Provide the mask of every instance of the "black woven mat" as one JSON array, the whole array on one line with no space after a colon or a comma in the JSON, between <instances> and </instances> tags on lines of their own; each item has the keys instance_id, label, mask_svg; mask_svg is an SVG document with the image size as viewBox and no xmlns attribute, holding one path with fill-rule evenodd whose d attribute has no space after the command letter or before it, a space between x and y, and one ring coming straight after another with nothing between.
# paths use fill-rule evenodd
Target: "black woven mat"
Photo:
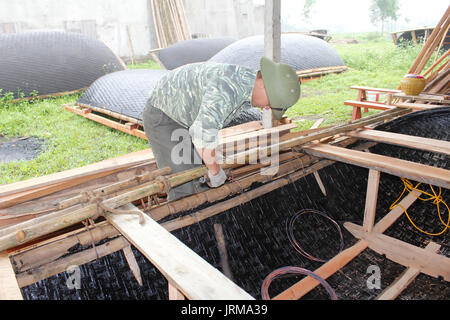
<instances>
[{"instance_id":1,"label":"black woven mat","mask_svg":"<svg viewBox=\"0 0 450 320\"><path fill-rule=\"evenodd\" d=\"M213 227L214 223L220 223L223 227L233 281L257 299L261 298L260 289L264 279L274 269L285 266L297 266L312 270L318 268L322 263L312 261L298 254L289 243L285 226L287 219L300 210L308 208L320 210L332 217L342 226L342 222L349 221L362 224L368 169L337 163L320 171L328 196L323 196L315 180L311 175L259 198L194 225L173 232L173 234L212 265L221 270L220 259ZM66 285L67 274L63 273L21 289L26 299L167 299L167 280L134 248L143 277L144 285L140 288L126 264L122 253L118 252L81 267L82 281L80 290L68 289ZM373 299L406 269L368 249L327 280L340 299L361 300ZM339 239L335 226L315 215L305 215L296 224L294 235L309 253L319 257L332 257L337 253ZM387 124L378 129L450 140L450 111L448 107L436 110L416 113ZM449 283L422 274L400 295L399 299L448 299L450 295ZM448 231L440 237L431 237L418 232L403 215L385 234L422 247L431 239L442 246L441 254L450 256ZM450 168L449 158L441 155L428 156L426 152L380 144L370 150L373 152ZM377 204L377 221L387 213L391 204L401 193L403 186L398 177L382 173ZM437 214L432 204L418 201L407 210L420 226L428 231L441 229L436 219ZM276 279L268 290L272 297L300 279L298 278ZM368 285L370 265L380 269L380 289L372 288ZM322 287L317 287L302 299L328 299L328 295ZM356 239L344 229L343 234L346 248L355 243ZM443 199L449 202L449 190L443 190Z\"/></svg>"}]
</instances>

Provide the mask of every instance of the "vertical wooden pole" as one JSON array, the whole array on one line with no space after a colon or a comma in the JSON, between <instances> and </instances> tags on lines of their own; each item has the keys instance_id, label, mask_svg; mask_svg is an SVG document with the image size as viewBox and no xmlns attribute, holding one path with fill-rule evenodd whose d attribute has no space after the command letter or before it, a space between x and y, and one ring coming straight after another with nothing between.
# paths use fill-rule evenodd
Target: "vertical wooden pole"
<instances>
[{"instance_id":1,"label":"vertical wooden pole","mask_svg":"<svg viewBox=\"0 0 450 320\"><path fill-rule=\"evenodd\" d=\"M373 229L375 219L377 199L379 184L380 176L380 172L371 168L369 171L368 183L367 188L365 208L364 214L363 229L366 232L371 232Z\"/></svg>"},{"instance_id":2,"label":"vertical wooden pole","mask_svg":"<svg viewBox=\"0 0 450 320\"><path fill-rule=\"evenodd\" d=\"M280 62L281 52L281 0L265 0L265 16L264 39L264 55L268 58L276 62Z\"/></svg>"}]
</instances>

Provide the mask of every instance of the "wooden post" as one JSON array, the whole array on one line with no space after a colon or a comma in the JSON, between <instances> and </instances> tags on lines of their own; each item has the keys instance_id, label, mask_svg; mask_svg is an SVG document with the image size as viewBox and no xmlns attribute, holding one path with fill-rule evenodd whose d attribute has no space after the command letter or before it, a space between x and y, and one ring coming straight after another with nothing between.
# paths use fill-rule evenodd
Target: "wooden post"
<instances>
[{"instance_id":1,"label":"wooden post","mask_svg":"<svg viewBox=\"0 0 450 320\"><path fill-rule=\"evenodd\" d=\"M276 62L280 62L281 52L281 11L281 0L265 0L265 16L264 39L264 55L268 58Z\"/></svg>"},{"instance_id":2,"label":"wooden post","mask_svg":"<svg viewBox=\"0 0 450 320\"><path fill-rule=\"evenodd\" d=\"M368 182L367 189L364 216L363 228L365 232L371 232L373 229L375 218L378 192L380 177L380 171L372 169L370 169L369 172Z\"/></svg>"}]
</instances>

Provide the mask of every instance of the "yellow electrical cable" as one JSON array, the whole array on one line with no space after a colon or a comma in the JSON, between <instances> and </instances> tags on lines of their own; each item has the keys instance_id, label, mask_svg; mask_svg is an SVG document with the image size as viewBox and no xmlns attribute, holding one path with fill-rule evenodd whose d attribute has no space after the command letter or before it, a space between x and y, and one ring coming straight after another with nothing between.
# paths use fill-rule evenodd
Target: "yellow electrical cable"
<instances>
[{"instance_id":1,"label":"yellow electrical cable","mask_svg":"<svg viewBox=\"0 0 450 320\"><path fill-rule=\"evenodd\" d=\"M442 196L442 190L439 186L439 194L437 194L431 184L430 186L431 190L432 190L433 194L428 193L423 190L419 189L418 188L421 183L419 183L414 187L412 183L408 180L404 178L401 178L403 183L404 183L404 187L403 191L396 201L390 206L390 210L398 206L402 208L408 219L415 228L425 234L432 236L437 236L443 234L450 226L450 211L449 207L443 199ZM433 200L433 203L436 204L439 218L441 222L445 227L441 232L437 233L430 233L423 230L417 226L412 220L406 210L402 205L397 203L402 197L407 190L411 193L413 191L417 191L425 195L429 196L430 198L424 199L419 196L416 197L423 201L429 201ZM440 204L442 202L447 209L448 218L446 223L443 221L440 210Z\"/></svg>"}]
</instances>

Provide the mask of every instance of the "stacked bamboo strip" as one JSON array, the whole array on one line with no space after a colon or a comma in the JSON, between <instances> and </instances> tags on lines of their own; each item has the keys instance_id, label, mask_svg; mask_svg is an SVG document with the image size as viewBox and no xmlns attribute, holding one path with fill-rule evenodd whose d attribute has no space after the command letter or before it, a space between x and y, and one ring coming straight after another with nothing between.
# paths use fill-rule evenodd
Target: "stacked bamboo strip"
<instances>
[{"instance_id":1,"label":"stacked bamboo strip","mask_svg":"<svg viewBox=\"0 0 450 320\"><path fill-rule=\"evenodd\" d=\"M186 20L186 16L182 0L150 0L155 32L159 48L164 48L180 41L191 39L189 27Z\"/></svg>"},{"instance_id":2,"label":"stacked bamboo strip","mask_svg":"<svg viewBox=\"0 0 450 320\"><path fill-rule=\"evenodd\" d=\"M434 29L432 33L428 38L423 47L414 61L408 73L423 74L426 78L427 85L423 91L434 94L448 94L450 90L449 79L450 81L450 73L449 69L450 65L449 56L449 50L446 52L438 59L438 57L450 27L450 5L441 19ZM435 54L432 65L428 69L424 71L425 67L432 57Z\"/></svg>"}]
</instances>

